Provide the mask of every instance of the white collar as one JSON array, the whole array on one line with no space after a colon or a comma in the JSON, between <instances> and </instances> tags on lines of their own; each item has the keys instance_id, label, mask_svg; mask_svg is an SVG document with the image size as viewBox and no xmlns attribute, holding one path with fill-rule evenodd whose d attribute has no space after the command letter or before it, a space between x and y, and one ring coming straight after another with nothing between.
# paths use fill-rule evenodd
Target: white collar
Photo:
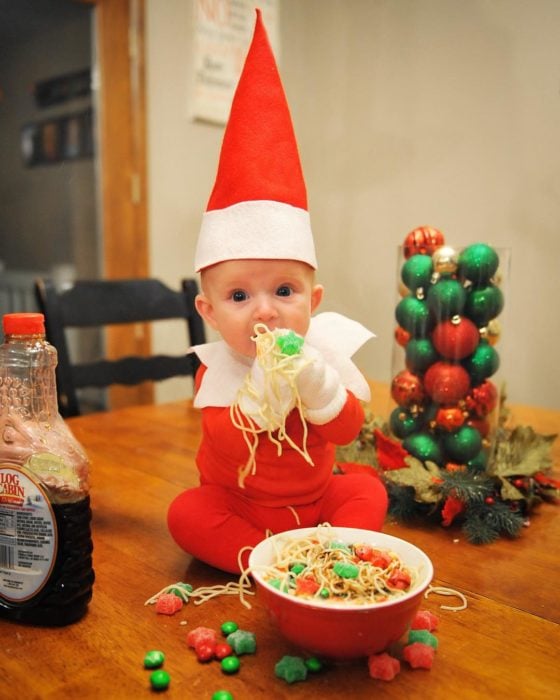
<instances>
[{"instance_id":1,"label":"white collar","mask_svg":"<svg viewBox=\"0 0 560 700\"><path fill-rule=\"evenodd\" d=\"M305 342L321 352L326 362L337 370L344 386L362 401L370 401L370 389L364 377L350 358L363 344L375 335L361 324L335 312L324 312L312 318ZM227 406L235 403L238 393L251 366L253 360L234 352L223 340L191 347L190 351L195 352L207 369L194 401L195 406L201 408L207 406Z\"/></svg>"}]
</instances>

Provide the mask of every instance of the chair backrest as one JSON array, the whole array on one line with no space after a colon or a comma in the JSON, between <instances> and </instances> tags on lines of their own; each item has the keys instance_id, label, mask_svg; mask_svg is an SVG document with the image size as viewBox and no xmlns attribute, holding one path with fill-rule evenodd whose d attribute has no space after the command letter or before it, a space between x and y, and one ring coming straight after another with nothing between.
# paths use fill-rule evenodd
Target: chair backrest
<instances>
[{"instance_id":1,"label":"chair backrest","mask_svg":"<svg viewBox=\"0 0 560 700\"><path fill-rule=\"evenodd\" d=\"M195 307L194 301L199 288L195 279L183 279L181 291L172 290L157 279L138 279L78 281L59 291L50 279L36 279L35 291L40 311L44 314L47 340L58 350L57 387L60 413L65 417L80 415L80 406L76 390L85 387L107 387L114 384L134 385L148 380L157 381L176 376L194 375L199 364L194 353L180 356L159 355L148 357L127 357L114 360L105 359L86 363L75 363L70 356L67 332L70 328L104 327L108 325L145 322L167 319L185 319L188 332L188 344L194 345L206 342L204 324Z\"/></svg>"}]
</instances>

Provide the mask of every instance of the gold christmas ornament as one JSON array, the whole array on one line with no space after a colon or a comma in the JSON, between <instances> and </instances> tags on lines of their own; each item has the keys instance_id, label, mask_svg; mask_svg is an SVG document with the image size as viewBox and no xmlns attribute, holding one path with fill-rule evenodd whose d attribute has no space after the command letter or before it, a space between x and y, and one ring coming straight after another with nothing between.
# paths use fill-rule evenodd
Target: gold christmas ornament
<instances>
[{"instance_id":1,"label":"gold christmas ornament","mask_svg":"<svg viewBox=\"0 0 560 700\"><path fill-rule=\"evenodd\" d=\"M456 272L458 264L458 254L454 248L450 246L442 246L435 251L432 256L433 268L435 275L442 276L452 275Z\"/></svg>"}]
</instances>

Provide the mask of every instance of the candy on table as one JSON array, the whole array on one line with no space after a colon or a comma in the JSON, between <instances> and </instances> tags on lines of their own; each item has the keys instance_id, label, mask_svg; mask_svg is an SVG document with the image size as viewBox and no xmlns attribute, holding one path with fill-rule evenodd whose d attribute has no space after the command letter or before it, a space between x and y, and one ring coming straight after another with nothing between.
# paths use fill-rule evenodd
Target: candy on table
<instances>
[{"instance_id":1,"label":"candy on table","mask_svg":"<svg viewBox=\"0 0 560 700\"><path fill-rule=\"evenodd\" d=\"M158 614L172 615L182 609L183 605L183 600L173 593L164 593L157 598L155 609Z\"/></svg>"},{"instance_id":2,"label":"candy on table","mask_svg":"<svg viewBox=\"0 0 560 700\"><path fill-rule=\"evenodd\" d=\"M189 598L193 591L193 588L190 584L182 582L176 582L176 583L166 586L157 593L149 598L145 603L145 605L150 605L155 604L164 596L172 594L178 598L184 603L188 603Z\"/></svg>"},{"instance_id":3,"label":"candy on table","mask_svg":"<svg viewBox=\"0 0 560 700\"><path fill-rule=\"evenodd\" d=\"M411 627L414 630L422 629L426 629L431 632L437 629L438 623L439 622L438 618L435 614L430 611L426 610L419 610L415 615L412 622Z\"/></svg>"},{"instance_id":4,"label":"candy on table","mask_svg":"<svg viewBox=\"0 0 560 700\"><path fill-rule=\"evenodd\" d=\"M435 650L432 646L418 642L414 642L414 643L406 645L403 650L403 658L409 663L412 668L429 669L432 667L435 654Z\"/></svg>"},{"instance_id":5,"label":"candy on table","mask_svg":"<svg viewBox=\"0 0 560 700\"><path fill-rule=\"evenodd\" d=\"M182 599L184 602L188 602L189 595L193 592L193 588L190 584L182 582L178 582L169 587L167 592L175 595Z\"/></svg>"},{"instance_id":6,"label":"candy on table","mask_svg":"<svg viewBox=\"0 0 560 700\"><path fill-rule=\"evenodd\" d=\"M436 649L438 648L438 641L436 637L429 631L424 629L418 630L413 630L411 629L408 636L408 644L412 644L416 642L429 645Z\"/></svg>"},{"instance_id":7,"label":"candy on table","mask_svg":"<svg viewBox=\"0 0 560 700\"><path fill-rule=\"evenodd\" d=\"M254 634L245 630L237 629L237 630L228 635L226 639L227 643L231 645L235 653L239 655L244 654L251 654L256 652L256 638Z\"/></svg>"},{"instance_id":8,"label":"candy on table","mask_svg":"<svg viewBox=\"0 0 560 700\"><path fill-rule=\"evenodd\" d=\"M386 652L377 654L373 655L368 658L368 664L369 674L372 678L390 682L400 671L400 661Z\"/></svg>"},{"instance_id":9,"label":"candy on table","mask_svg":"<svg viewBox=\"0 0 560 700\"><path fill-rule=\"evenodd\" d=\"M226 636L238 630L238 625L236 622L232 621L225 621L221 626L221 631L224 636Z\"/></svg>"},{"instance_id":10,"label":"candy on table","mask_svg":"<svg viewBox=\"0 0 560 700\"><path fill-rule=\"evenodd\" d=\"M154 669L158 668L164 664L165 656L163 652L159 650L151 650L146 653L144 660L144 667L147 669Z\"/></svg>"},{"instance_id":11,"label":"candy on table","mask_svg":"<svg viewBox=\"0 0 560 700\"><path fill-rule=\"evenodd\" d=\"M239 670L240 666L240 660L235 656L228 656L222 659L220 663L222 671L227 674L234 674Z\"/></svg>"},{"instance_id":12,"label":"candy on table","mask_svg":"<svg viewBox=\"0 0 560 700\"><path fill-rule=\"evenodd\" d=\"M290 684L296 682L306 680L308 671L305 661L300 657L286 655L279 661L275 664L275 675Z\"/></svg>"},{"instance_id":13,"label":"candy on table","mask_svg":"<svg viewBox=\"0 0 560 700\"><path fill-rule=\"evenodd\" d=\"M205 663L210 661L215 658L215 650L216 646L214 643L206 641L201 641L195 644L194 648L198 661Z\"/></svg>"},{"instance_id":14,"label":"candy on table","mask_svg":"<svg viewBox=\"0 0 560 700\"><path fill-rule=\"evenodd\" d=\"M230 644L224 642L220 642L222 643L217 643L214 649L214 655L216 659L221 660L224 658L233 654L233 650Z\"/></svg>"},{"instance_id":15,"label":"candy on table","mask_svg":"<svg viewBox=\"0 0 560 700\"><path fill-rule=\"evenodd\" d=\"M161 691L167 689L170 683L170 676L165 670L159 669L160 670L153 671L150 675L150 683L153 689L157 691Z\"/></svg>"},{"instance_id":16,"label":"candy on table","mask_svg":"<svg viewBox=\"0 0 560 700\"><path fill-rule=\"evenodd\" d=\"M221 689L213 693L211 700L234 700L234 697L229 691Z\"/></svg>"},{"instance_id":17,"label":"candy on table","mask_svg":"<svg viewBox=\"0 0 560 700\"><path fill-rule=\"evenodd\" d=\"M305 660L305 664L309 672L316 673L323 669L323 663L316 657L310 657Z\"/></svg>"},{"instance_id":18,"label":"candy on table","mask_svg":"<svg viewBox=\"0 0 560 700\"><path fill-rule=\"evenodd\" d=\"M200 626L190 631L187 635L187 642L188 646L194 648L199 644L205 642L215 646L218 640L218 636L215 630L202 626Z\"/></svg>"}]
</instances>

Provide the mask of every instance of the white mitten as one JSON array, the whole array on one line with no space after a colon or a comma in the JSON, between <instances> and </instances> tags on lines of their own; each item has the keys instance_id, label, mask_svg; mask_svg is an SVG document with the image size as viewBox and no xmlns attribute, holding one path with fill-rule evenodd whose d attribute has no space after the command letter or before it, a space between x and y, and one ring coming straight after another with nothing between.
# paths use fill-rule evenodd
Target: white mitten
<instances>
[{"instance_id":1,"label":"white mitten","mask_svg":"<svg viewBox=\"0 0 560 700\"><path fill-rule=\"evenodd\" d=\"M273 376L267 372L259 360L256 358L244 382L243 390L239 392L238 403L239 407L244 414L250 418L261 428L273 432L283 426L285 417L295 407L295 396L294 387L287 378L278 373Z\"/></svg>"},{"instance_id":2,"label":"white mitten","mask_svg":"<svg viewBox=\"0 0 560 700\"><path fill-rule=\"evenodd\" d=\"M338 373L333 367L326 363L321 354L316 350L304 344L303 355L308 362L297 376L296 381L300 396L305 409L305 416L309 422L320 425L328 422L336 417L341 411L347 401L347 393Z\"/></svg>"}]
</instances>

